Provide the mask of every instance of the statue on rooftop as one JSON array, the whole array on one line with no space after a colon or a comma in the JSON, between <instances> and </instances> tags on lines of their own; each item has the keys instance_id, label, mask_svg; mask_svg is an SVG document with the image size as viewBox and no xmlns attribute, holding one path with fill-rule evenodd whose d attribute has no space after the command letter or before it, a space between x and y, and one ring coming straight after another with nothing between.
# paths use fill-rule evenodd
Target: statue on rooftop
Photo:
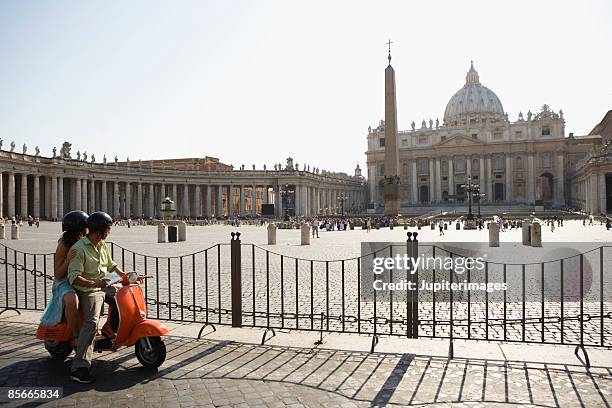
<instances>
[{"instance_id":1,"label":"statue on rooftop","mask_svg":"<svg viewBox=\"0 0 612 408\"><path fill-rule=\"evenodd\" d=\"M60 150L60 157L63 159L71 159L71 148L72 144L68 142L64 142Z\"/></svg>"},{"instance_id":2,"label":"statue on rooftop","mask_svg":"<svg viewBox=\"0 0 612 408\"><path fill-rule=\"evenodd\" d=\"M40 155L40 150L39 146L36 146L35 149L35 157L39 157Z\"/></svg>"},{"instance_id":3,"label":"statue on rooftop","mask_svg":"<svg viewBox=\"0 0 612 408\"><path fill-rule=\"evenodd\" d=\"M12 141L10 147L10 152L14 152L16 145L14 141Z\"/></svg>"},{"instance_id":4,"label":"statue on rooftop","mask_svg":"<svg viewBox=\"0 0 612 408\"><path fill-rule=\"evenodd\" d=\"M25 155L27 151L27 147L25 143L24 142L22 149L22 154L24 154Z\"/></svg>"}]
</instances>

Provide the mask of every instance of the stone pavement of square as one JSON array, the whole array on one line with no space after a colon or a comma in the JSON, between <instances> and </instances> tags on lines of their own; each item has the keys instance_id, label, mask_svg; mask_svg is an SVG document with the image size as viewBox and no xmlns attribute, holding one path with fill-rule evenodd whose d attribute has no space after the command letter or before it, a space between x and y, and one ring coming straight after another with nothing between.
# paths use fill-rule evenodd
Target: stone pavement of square
<instances>
[{"instance_id":1,"label":"stone pavement of square","mask_svg":"<svg viewBox=\"0 0 612 408\"><path fill-rule=\"evenodd\" d=\"M48 406L129 407L286 407L425 406L481 406L534 405L547 407L564 406L609 407L612 391L612 369L605 367L592 367L589 371L580 365L555 364L479 359L455 359L395 353L380 353L254 345L230 341L195 340L191 338L172 336L165 337L169 356L158 372L141 368L131 348L112 353L96 354L92 372L99 380L93 385L81 385L68 380L70 361L58 362L48 356L41 342L35 339L36 324L2 319L0 323L0 387L35 386L62 386L64 398L42 404ZM14 401L7 406L35 406L41 402L26 403Z\"/></svg>"}]
</instances>

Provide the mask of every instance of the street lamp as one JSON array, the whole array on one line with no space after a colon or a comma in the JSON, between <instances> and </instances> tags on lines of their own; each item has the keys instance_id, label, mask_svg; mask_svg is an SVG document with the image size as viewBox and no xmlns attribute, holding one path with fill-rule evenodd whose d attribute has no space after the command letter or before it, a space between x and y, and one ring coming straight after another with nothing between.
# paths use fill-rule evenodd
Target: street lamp
<instances>
[{"instance_id":1,"label":"street lamp","mask_svg":"<svg viewBox=\"0 0 612 408\"><path fill-rule=\"evenodd\" d=\"M341 208L341 215L343 218L344 214L344 204L348 199L348 195L347 197L344 193L340 193L340 194L337 198Z\"/></svg>"},{"instance_id":2,"label":"street lamp","mask_svg":"<svg viewBox=\"0 0 612 408\"><path fill-rule=\"evenodd\" d=\"M467 217L467 221L471 221L475 218L472 212L472 193L476 190L477 186L478 185L473 185L471 181L471 176L468 176L468 183L461 186L463 188L465 188L466 193L467 191L469 209Z\"/></svg>"},{"instance_id":3,"label":"street lamp","mask_svg":"<svg viewBox=\"0 0 612 408\"><path fill-rule=\"evenodd\" d=\"M290 185L287 184L283 185L280 191L280 194L282 199L284 215L283 220L285 221L289 221L288 210L287 205L289 193L289 186Z\"/></svg>"}]
</instances>

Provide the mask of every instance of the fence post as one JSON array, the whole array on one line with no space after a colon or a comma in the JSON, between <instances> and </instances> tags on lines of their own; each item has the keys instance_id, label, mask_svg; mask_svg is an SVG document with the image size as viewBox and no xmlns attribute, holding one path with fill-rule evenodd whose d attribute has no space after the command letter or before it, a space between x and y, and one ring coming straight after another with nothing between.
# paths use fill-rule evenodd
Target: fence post
<instances>
[{"instance_id":1,"label":"fence post","mask_svg":"<svg viewBox=\"0 0 612 408\"><path fill-rule=\"evenodd\" d=\"M242 301L241 278L241 249L240 232L232 232L231 235L230 247L231 253L231 295L232 303L231 301L232 313L232 327L242 327Z\"/></svg>"},{"instance_id":2,"label":"fence post","mask_svg":"<svg viewBox=\"0 0 612 408\"><path fill-rule=\"evenodd\" d=\"M419 314L418 315L419 307L419 295L418 289L419 285L418 274L418 269L415 269L412 274L411 281L415 283L415 288L411 292L412 310L411 323L410 321L411 329L411 338L418 338ZM419 257L418 233L414 231L413 236L413 240L409 244L411 248L409 256L415 258L415 259Z\"/></svg>"}]
</instances>

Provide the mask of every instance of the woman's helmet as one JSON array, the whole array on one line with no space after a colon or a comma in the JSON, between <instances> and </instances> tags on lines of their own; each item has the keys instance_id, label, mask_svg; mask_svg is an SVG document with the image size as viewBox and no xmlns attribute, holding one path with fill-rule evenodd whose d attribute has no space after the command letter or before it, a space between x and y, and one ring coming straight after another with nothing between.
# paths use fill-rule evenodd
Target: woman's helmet
<instances>
[{"instance_id":1,"label":"woman's helmet","mask_svg":"<svg viewBox=\"0 0 612 408\"><path fill-rule=\"evenodd\" d=\"M107 227L112 226L113 221L111 217L107 213L103 212L93 212L87 219L87 226L90 233L102 232Z\"/></svg>"},{"instance_id":2,"label":"woman's helmet","mask_svg":"<svg viewBox=\"0 0 612 408\"><path fill-rule=\"evenodd\" d=\"M65 214L62 220L62 232L84 233L87 226L88 214L82 211L72 211L66 214Z\"/></svg>"}]
</instances>

